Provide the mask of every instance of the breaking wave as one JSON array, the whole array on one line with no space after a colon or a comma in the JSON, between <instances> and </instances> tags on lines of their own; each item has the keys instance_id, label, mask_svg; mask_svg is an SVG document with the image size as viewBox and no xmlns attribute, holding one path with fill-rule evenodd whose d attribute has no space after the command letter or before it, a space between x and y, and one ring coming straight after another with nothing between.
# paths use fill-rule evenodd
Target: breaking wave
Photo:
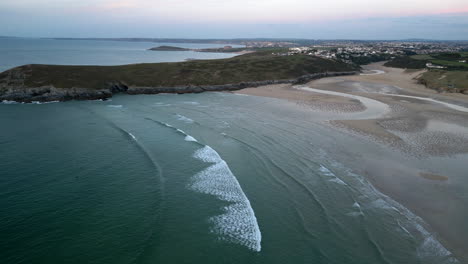
<instances>
[{"instance_id":1,"label":"breaking wave","mask_svg":"<svg viewBox=\"0 0 468 264\"><path fill-rule=\"evenodd\" d=\"M185 141L194 142L198 142L196 139L189 135L186 135L185 140L184 138Z\"/></svg>"},{"instance_id":2,"label":"breaking wave","mask_svg":"<svg viewBox=\"0 0 468 264\"><path fill-rule=\"evenodd\" d=\"M195 122L191 119L182 115L178 114L176 115L178 120L181 121L186 122L184 123L188 123L190 124Z\"/></svg>"},{"instance_id":3,"label":"breaking wave","mask_svg":"<svg viewBox=\"0 0 468 264\"><path fill-rule=\"evenodd\" d=\"M189 188L198 192L212 195L223 201L230 202L231 204L223 208L224 213L210 218L214 226L211 230L220 235L222 239L245 246L252 250L259 252L261 249L261 234L256 217L249 201L236 178L229 168L227 163L223 160L215 150L208 146L203 147L194 153L194 158L212 165L193 176L191 183L189 184Z\"/></svg>"},{"instance_id":4,"label":"breaking wave","mask_svg":"<svg viewBox=\"0 0 468 264\"><path fill-rule=\"evenodd\" d=\"M325 166L321 165L320 166L319 171L326 176L330 177L331 178L327 180L330 182L332 182L337 183L343 185L348 185L344 181L339 178L327 168Z\"/></svg>"},{"instance_id":5,"label":"breaking wave","mask_svg":"<svg viewBox=\"0 0 468 264\"><path fill-rule=\"evenodd\" d=\"M4 100L0 103L3 104L20 104L18 102L14 101L6 100Z\"/></svg>"},{"instance_id":6,"label":"breaking wave","mask_svg":"<svg viewBox=\"0 0 468 264\"><path fill-rule=\"evenodd\" d=\"M137 139L136 138L132 133L128 132L129 136L132 136L130 137L136 141Z\"/></svg>"},{"instance_id":7,"label":"breaking wave","mask_svg":"<svg viewBox=\"0 0 468 264\"><path fill-rule=\"evenodd\" d=\"M190 142L194 142L201 146L193 155L195 159L211 164L207 168L199 172L192 177L190 182L187 187L194 191L215 196L220 200L232 203L222 208L224 213L210 218L210 221L213 225L211 231L219 235L221 239L227 241L241 245L258 252L261 250L261 234L255 214L250 203L235 176L231 171L228 165L215 150L210 147L199 142L193 137L182 130L168 124L147 117L146 119L167 127L184 136L184 140Z\"/></svg>"},{"instance_id":8,"label":"breaking wave","mask_svg":"<svg viewBox=\"0 0 468 264\"><path fill-rule=\"evenodd\" d=\"M396 214L403 217L402 222L395 217L394 223L407 235L413 238L417 244L416 251L417 256L421 259L423 263L459 263L452 253L441 244L434 235L425 228L426 224L423 219L417 216L404 206L382 193L364 178L352 172L336 162L332 162L333 168L337 168L352 179L356 179L359 183L353 184L353 188L356 188L362 194L359 198L361 202L355 201L352 206L353 211L346 214L349 216L364 216L367 211L384 210L389 214ZM322 174L329 177L337 177L326 167L321 164L319 169Z\"/></svg>"}]
</instances>

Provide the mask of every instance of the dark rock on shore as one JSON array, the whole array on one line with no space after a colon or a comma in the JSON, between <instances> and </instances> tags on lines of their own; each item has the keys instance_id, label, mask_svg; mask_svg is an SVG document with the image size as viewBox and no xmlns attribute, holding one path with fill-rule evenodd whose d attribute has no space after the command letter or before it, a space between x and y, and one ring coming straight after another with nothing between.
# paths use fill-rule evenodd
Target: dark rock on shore
<instances>
[{"instance_id":1,"label":"dark rock on shore","mask_svg":"<svg viewBox=\"0 0 468 264\"><path fill-rule=\"evenodd\" d=\"M67 101L72 100L93 100L106 99L112 97L112 92L108 90L94 90L81 88L65 89L58 89L54 87L39 87L37 88L25 88L21 89L15 88L9 89L5 91L0 92L0 101L12 101L28 103L35 102Z\"/></svg>"},{"instance_id":2,"label":"dark rock on shore","mask_svg":"<svg viewBox=\"0 0 468 264\"><path fill-rule=\"evenodd\" d=\"M328 72L303 75L296 79L276 80L272 80L245 82L234 84L212 85L202 85L196 86L190 85L184 86L162 87L134 87L128 86L124 83L120 82L109 82L106 89L68 88L58 88L51 86L32 88L24 87L19 81L20 78L14 78L13 82L6 82L10 85L0 87L0 101L12 101L29 103L34 102L66 101L71 100L104 100L117 93L124 93L132 95L141 94L148 94L171 93L181 94L190 93L199 93L207 91L230 91L243 89L249 87L256 87L274 84L284 84L288 83L297 84L305 83L309 81L321 78L346 75L353 75L359 73L354 71L348 72Z\"/></svg>"}]
</instances>

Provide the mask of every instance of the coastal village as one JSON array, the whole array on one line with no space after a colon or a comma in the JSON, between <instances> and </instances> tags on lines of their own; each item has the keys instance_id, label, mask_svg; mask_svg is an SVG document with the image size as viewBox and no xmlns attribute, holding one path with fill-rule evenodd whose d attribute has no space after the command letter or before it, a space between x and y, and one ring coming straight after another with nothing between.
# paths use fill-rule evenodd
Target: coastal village
<instances>
[{"instance_id":1,"label":"coastal village","mask_svg":"<svg viewBox=\"0 0 468 264\"><path fill-rule=\"evenodd\" d=\"M322 58L339 60L351 64L362 64L368 62L383 60L391 60L399 56L424 55L440 53L455 53L467 49L468 44L464 43L458 43L442 42L438 43L418 42L351 42L344 42L339 41L335 42L329 42L316 45L297 47L289 47L288 51L273 53L273 55L284 56L290 56L300 54L305 54ZM442 69L447 67L430 63L426 63L426 68ZM463 63L467 63L466 59L461 59L456 62Z\"/></svg>"}]
</instances>

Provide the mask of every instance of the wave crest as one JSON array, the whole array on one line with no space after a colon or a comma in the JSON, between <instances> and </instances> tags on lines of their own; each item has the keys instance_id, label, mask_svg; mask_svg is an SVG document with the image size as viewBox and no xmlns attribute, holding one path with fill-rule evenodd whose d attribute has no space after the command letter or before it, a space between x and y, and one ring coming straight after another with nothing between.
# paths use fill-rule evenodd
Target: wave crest
<instances>
[{"instance_id":1,"label":"wave crest","mask_svg":"<svg viewBox=\"0 0 468 264\"><path fill-rule=\"evenodd\" d=\"M245 246L257 252L261 250L261 233L253 210L249 201L236 178L231 171L226 163L215 150L208 146L195 151L194 158L209 163L213 163L209 167L193 176L192 181L188 188L198 192L213 195L223 201L231 202L232 204L224 207L222 215L215 216L209 219L214 225L212 231L220 235L222 239Z\"/></svg>"}]
</instances>

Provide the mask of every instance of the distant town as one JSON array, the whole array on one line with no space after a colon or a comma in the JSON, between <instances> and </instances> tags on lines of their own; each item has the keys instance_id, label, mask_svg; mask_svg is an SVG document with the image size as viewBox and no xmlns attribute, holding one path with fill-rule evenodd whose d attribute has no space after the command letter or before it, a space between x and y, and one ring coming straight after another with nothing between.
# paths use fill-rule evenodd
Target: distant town
<instances>
[{"instance_id":1,"label":"distant town","mask_svg":"<svg viewBox=\"0 0 468 264\"><path fill-rule=\"evenodd\" d=\"M425 55L439 53L454 53L464 51L468 51L468 43L464 42L394 42L370 42L366 43L349 41L349 42L336 41L338 42L328 42L323 44L298 47L289 47L288 52L280 52L274 54L285 56L285 55L306 54L329 59L337 59L349 63L363 64L375 61L395 59L398 56ZM443 68L443 66L438 66L431 63L427 63L427 68ZM462 63L466 63L466 60L458 60Z\"/></svg>"}]
</instances>

